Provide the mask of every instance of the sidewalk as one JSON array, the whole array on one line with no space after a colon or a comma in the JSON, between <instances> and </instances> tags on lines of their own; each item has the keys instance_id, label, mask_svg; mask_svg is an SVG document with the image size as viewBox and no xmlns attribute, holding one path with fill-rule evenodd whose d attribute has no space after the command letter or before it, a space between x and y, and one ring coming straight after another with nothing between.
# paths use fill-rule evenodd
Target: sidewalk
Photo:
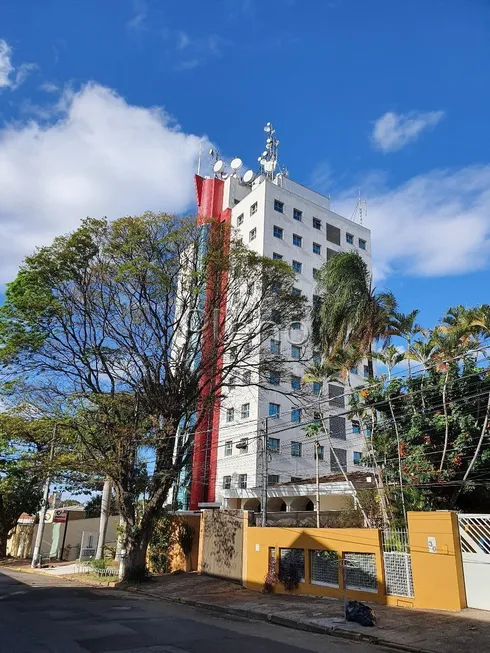
<instances>
[{"instance_id":1,"label":"sidewalk","mask_svg":"<svg viewBox=\"0 0 490 653\"><path fill-rule=\"evenodd\" d=\"M343 619L343 603L335 599L289 595L261 594L247 590L235 583L190 573L163 576L136 588L128 586L128 590L141 592L153 597L256 620L263 620L294 628L372 642L404 651L440 653L460 653L465 650L477 653L490 652L490 611L466 610L460 613L427 611L372 605L377 615L378 628L366 628L354 623L346 623Z\"/></svg>"}]
</instances>

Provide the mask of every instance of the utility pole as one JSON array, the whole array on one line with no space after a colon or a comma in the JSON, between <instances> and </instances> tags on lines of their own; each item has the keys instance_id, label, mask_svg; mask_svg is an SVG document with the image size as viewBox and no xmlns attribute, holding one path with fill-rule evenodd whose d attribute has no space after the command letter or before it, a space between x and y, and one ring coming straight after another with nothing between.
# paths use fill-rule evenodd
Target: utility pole
<instances>
[{"instance_id":1,"label":"utility pole","mask_svg":"<svg viewBox=\"0 0 490 653\"><path fill-rule=\"evenodd\" d=\"M268 458L269 454L268 449L268 416L265 419L265 428L263 429L262 450L262 455L263 461L262 465L263 471L262 496L261 505L262 503L262 527L267 527L267 512L268 490Z\"/></svg>"},{"instance_id":2,"label":"utility pole","mask_svg":"<svg viewBox=\"0 0 490 653\"><path fill-rule=\"evenodd\" d=\"M33 568L40 566L41 562L41 555L40 555L44 531L46 513L48 506L50 485L51 483L51 475L49 471L44 484L42 504L39 516L39 522L35 541L31 566ZM51 464L54 457L54 448L57 429L57 424L54 424L51 443L49 460Z\"/></svg>"},{"instance_id":3,"label":"utility pole","mask_svg":"<svg viewBox=\"0 0 490 653\"><path fill-rule=\"evenodd\" d=\"M316 516L317 528L320 528L320 493L319 460L319 446L318 434L315 440L315 445L316 479Z\"/></svg>"},{"instance_id":4,"label":"utility pole","mask_svg":"<svg viewBox=\"0 0 490 653\"><path fill-rule=\"evenodd\" d=\"M99 526L99 532L98 541L95 559L100 560L104 557L104 549L107 529L110 512L112 489L112 484L110 478L105 478L101 501L101 506Z\"/></svg>"}]
</instances>

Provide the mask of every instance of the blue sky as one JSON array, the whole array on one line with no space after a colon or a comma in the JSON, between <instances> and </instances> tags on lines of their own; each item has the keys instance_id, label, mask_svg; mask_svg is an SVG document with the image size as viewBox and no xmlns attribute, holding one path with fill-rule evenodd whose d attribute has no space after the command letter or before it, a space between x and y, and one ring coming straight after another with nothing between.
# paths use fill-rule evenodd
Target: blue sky
<instances>
[{"instance_id":1,"label":"blue sky","mask_svg":"<svg viewBox=\"0 0 490 653\"><path fill-rule=\"evenodd\" d=\"M487 0L414 0L407 4L390 0L221 0L174 2L159 0L23 0L4 0L0 6L0 214L3 236L0 242L0 284L10 280L23 256L34 247L71 228L86 214L116 216L151 210L190 211L193 206L192 178L200 139L212 142L229 158L238 155L251 166L263 148L263 123L272 120L281 142L280 157L294 179L331 195L335 211L351 216L358 185L369 203L366 225L373 230L373 254L378 286L394 290L404 311L419 306L423 324L432 325L449 305L489 302L490 144L490 5Z\"/></svg>"}]
</instances>

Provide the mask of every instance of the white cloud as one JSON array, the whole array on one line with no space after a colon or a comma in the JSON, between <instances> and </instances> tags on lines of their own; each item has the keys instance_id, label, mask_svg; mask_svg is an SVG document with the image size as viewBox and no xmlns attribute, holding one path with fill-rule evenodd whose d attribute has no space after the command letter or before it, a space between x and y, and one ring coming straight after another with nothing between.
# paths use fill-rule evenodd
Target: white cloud
<instances>
[{"instance_id":1,"label":"white cloud","mask_svg":"<svg viewBox=\"0 0 490 653\"><path fill-rule=\"evenodd\" d=\"M161 108L148 109L132 105L109 89L91 82L77 92L65 91L48 121L39 115L21 124L17 122L0 128L0 222L2 226L2 238L0 242L0 284L12 279L24 256L38 246L49 242L56 235L74 229L85 216L117 218L124 215L139 214L146 210L182 212L191 207L193 202L193 178L201 137L184 133Z\"/></svg>"},{"instance_id":2,"label":"white cloud","mask_svg":"<svg viewBox=\"0 0 490 653\"><path fill-rule=\"evenodd\" d=\"M22 63L16 70L12 63L12 49L5 40L0 39L0 90L3 88L9 88L13 90L17 89L25 80L31 70L35 69L37 66L31 63Z\"/></svg>"},{"instance_id":3,"label":"white cloud","mask_svg":"<svg viewBox=\"0 0 490 653\"><path fill-rule=\"evenodd\" d=\"M11 54L12 50L5 40L0 40L0 88L9 87L13 84L13 80L11 78L14 68L11 62Z\"/></svg>"},{"instance_id":4,"label":"white cloud","mask_svg":"<svg viewBox=\"0 0 490 653\"><path fill-rule=\"evenodd\" d=\"M374 272L377 279L384 278L394 272L418 276L443 276L468 273L490 267L490 165L476 165L457 170L437 170L415 177L393 189L363 186L363 193L368 199L368 217L363 224L372 230L372 241ZM354 189L335 204L335 211L350 217L356 202Z\"/></svg>"},{"instance_id":5,"label":"white cloud","mask_svg":"<svg viewBox=\"0 0 490 653\"><path fill-rule=\"evenodd\" d=\"M385 152L393 152L401 149L418 138L422 131L435 126L445 117L445 111L435 111L427 112L413 111L405 114L398 114L391 112L387 112L375 122L372 137L375 147Z\"/></svg>"},{"instance_id":6,"label":"white cloud","mask_svg":"<svg viewBox=\"0 0 490 653\"><path fill-rule=\"evenodd\" d=\"M50 82L44 82L44 83L40 85L39 89L47 93L54 93L59 91L59 87L55 84Z\"/></svg>"}]
</instances>

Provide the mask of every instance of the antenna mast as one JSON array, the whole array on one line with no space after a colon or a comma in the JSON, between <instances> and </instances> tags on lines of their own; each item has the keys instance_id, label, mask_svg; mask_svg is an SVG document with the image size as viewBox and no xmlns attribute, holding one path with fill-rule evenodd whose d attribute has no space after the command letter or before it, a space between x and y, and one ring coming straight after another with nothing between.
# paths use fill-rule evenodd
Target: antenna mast
<instances>
[{"instance_id":1,"label":"antenna mast","mask_svg":"<svg viewBox=\"0 0 490 653\"><path fill-rule=\"evenodd\" d=\"M358 197L355 209L351 217L351 221L355 222L359 221L359 224L363 225L363 221L367 216L367 199L361 197L361 191L359 186L358 189Z\"/></svg>"},{"instance_id":2,"label":"antenna mast","mask_svg":"<svg viewBox=\"0 0 490 653\"><path fill-rule=\"evenodd\" d=\"M272 181L274 180L278 159L278 154L279 140L276 139L275 134L275 130L270 121L264 126L264 131L267 135L266 142L266 148L262 154L258 159L261 167L261 171Z\"/></svg>"}]
</instances>

